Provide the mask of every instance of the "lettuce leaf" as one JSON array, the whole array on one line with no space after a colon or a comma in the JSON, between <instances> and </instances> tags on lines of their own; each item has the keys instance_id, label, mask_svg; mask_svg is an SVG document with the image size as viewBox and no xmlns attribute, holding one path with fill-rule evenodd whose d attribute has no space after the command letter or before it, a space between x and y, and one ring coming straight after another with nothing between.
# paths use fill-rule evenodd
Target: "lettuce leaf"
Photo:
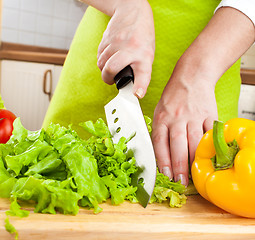
<instances>
[{"instance_id":1,"label":"lettuce leaf","mask_svg":"<svg viewBox=\"0 0 255 240\"><path fill-rule=\"evenodd\" d=\"M113 205L117 205L126 200L133 202L137 202L136 195L137 188L131 185L132 175L138 171L133 153L127 149L127 142L132 140L135 134L128 139L122 137L117 144L113 143L111 135L107 126L103 120L99 118L94 124L91 120L80 124L84 129L91 133L91 137L85 140L80 138L78 134L69 126L68 128L55 124L51 124L46 130L30 131L24 128L21 123L18 117L14 122L14 127L13 134L9 141L5 144L0 144L0 197L7 197L11 199L11 207L7 214L23 217L28 215L28 211L22 209L19 202L22 201L33 201L35 204L34 212L39 213L49 213L54 214L58 211L64 214L77 214L80 207L84 207L93 208L95 213L102 211L99 204L110 198ZM164 174L157 173L157 179L153 195L150 202L160 202L169 200L170 207L179 207L185 204L186 198L184 194L185 187L181 184L172 182ZM150 124L150 118L145 121Z\"/></svg>"},{"instance_id":2,"label":"lettuce leaf","mask_svg":"<svg viewBox=\"0 0 255 240\"><path fill-rule=\"evenodd\" d=\"M15 240L18 240L18 236L19 236L17 231L15 227L9 222L9 218L6 218L5 221L5 228L9 233L14 234L15 234Z\"/></svg>"},{"instance_id":3,"label":"lettuce leaf","mask_svg":"<svg viewBox=\"0 0 255 240\"><path fill-rule=\"evenodd\" d=\"M186 187L179 182L175 182L171 180L166 176L164 174L160 173L157 170L157 176L155 185L153 193L150 200L150 203L157 202L162 203L160 202L167 201L169 198L169 206L172 207L179 207L183 206L186 202L187 197L184 194Z\"/></svg>"}]
</instances>

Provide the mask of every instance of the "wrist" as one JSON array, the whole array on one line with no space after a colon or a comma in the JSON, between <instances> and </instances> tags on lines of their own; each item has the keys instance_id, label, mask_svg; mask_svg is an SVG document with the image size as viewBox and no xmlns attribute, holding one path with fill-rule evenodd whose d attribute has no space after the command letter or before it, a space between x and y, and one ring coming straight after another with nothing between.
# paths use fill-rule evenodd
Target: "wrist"
<instances>
[{"instance_id":1,"label":"wrist","mask_svg":"<svg viewBox=\"0 0 255 240\"><path fill-rule=\"evenodd\" d=\"M254 26L250 20L245 15L234 9L228 8L220 8L215 14L211 20L204 29L185 52L179 60L174 71L179 75L185 76L185 81L190 81L194 84L198 81L202 82L202 80L215 85L217 81L224 73L230 67L236 62L251 45L254 41L255 36L254 33Z\"/></svg>"},{"instance_id":2,"label":"wrist","mask_svg":"<svg viewBox=\"0 0 255 240\"><path fill-rule=\"evenodd\" d=\"M211 61L208 56L205 56L199 51L196 52L189 48L182 56L177 63L174 70L170 80L173 81L179 81L183 85L190 85L194 87L200 87L205 84L207 87L210 86L214 89L218 79L220 78L220 73L217 73L217 67L215 61Z\"/></svg>"}]
</instances>

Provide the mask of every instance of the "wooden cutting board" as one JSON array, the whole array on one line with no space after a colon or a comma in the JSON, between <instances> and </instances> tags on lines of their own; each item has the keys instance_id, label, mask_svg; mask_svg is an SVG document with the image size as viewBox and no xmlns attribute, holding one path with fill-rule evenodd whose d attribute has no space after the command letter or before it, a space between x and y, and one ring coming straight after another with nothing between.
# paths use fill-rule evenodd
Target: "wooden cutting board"
<instances>
[{"instance_id":1,"label":"wooden cutting board","mask_svg":"<svg viewBox=\"0 0 255 240\"><path fill-rule=\"evenodd\" d=\"M19 240L41 240L45 239L49 240L84 239L101 239L105 240L112 239L192 239L255 239L255 219L242 218L229 214L213 205L196 194L195 196L189 196L186 204L181 208L172 208L168 207L167 203L161 204L151 204L145 209L138 204L134 204L126 202L118 206L112 206L109 202L102 204L103 211L99 214L95 215L92 210L81 209L78 215L74 216L58 214L54 215L44 214L34 214L32 206L25 206L25 208L31 210L30 216L26 218L10 217L10 222L15 226L19 233ZM4 229L5 210L9 209L9 199L0 199L0 239L8 240L15 239Z\"/></svg>"}]
</instances>

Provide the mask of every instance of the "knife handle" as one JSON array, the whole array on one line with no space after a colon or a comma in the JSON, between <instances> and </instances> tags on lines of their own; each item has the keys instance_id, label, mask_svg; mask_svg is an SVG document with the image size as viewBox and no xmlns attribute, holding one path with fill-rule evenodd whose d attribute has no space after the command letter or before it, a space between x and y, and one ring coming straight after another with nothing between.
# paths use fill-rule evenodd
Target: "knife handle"
<instances>
[{"instance_id":1,"label":"knife handle","mask_svg":"<svg viewBox=\"0 0 255 240\"><path fill-rule=\"evenodd\" d=\"M134 76L133 71L130 65L127 66L118 73L114 78L114 79L117 89L120 89L124 87L131 81L135 82L134 81Z\"/></svg>"}]
</instances>

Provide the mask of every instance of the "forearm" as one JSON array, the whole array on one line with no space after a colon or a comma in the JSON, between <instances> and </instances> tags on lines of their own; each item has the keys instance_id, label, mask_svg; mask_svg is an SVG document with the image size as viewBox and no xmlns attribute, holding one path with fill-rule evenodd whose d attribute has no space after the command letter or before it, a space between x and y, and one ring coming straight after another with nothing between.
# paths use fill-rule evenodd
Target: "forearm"
<instances>
[{"instance_id":1,"label":"forearm","mask_svg":"<svg viewBox=\"0 0 255 240\"><path fill-rule=\"evenodd\" d=\"M186 74L188 81L196 81L196 79L202 79L210 81L215 85L217 81L226 70L243 55L254 42L255 36L255 32L254 25L248 17L234 8L225 7L219 9L205 28L186 51L177 64L175 72L181 71L182 76Z\"/></svg>"},{"instance_id":2,"label":"forearm","mask_svg":"<svg viewBox=\"0 0 255 240\"><path fill-rule=\"evenodd\" d=\"M135 7L137 3L138 0L80 0L80 1L85 3L91 6L108 15L109 16L113 16L114 13L119 5L123 4ZM147 2L147 0L141 0L139 1L143 1ZM129 10L128 8L127 11Z\"/></svg>"}]
</instances>

